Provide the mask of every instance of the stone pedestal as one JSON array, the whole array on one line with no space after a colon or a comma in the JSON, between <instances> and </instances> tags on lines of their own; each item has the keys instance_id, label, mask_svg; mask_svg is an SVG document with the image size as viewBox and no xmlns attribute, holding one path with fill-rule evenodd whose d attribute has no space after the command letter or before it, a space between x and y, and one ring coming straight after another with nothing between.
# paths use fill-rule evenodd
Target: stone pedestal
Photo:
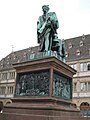
<instances>
[{"instance_id":1,"label":"stone pedestal","mask_svg":"<svg viewBox=\"0 0 90 120\"><path fill-rule=\"evenodd\" d=\"M19 63L14 64L14 68L16 68L17 74L16 85L15 96L12 100L12 104L9 104L5 106L3 114L0 115L0 118L3 120L67 120L80 120L79 112L76 107L75 104L72 103L72 78L76 71L55 57L53 56L50 57L41 58L39 59L29 60L25 62Z\"/></svg>"}]
</instances>

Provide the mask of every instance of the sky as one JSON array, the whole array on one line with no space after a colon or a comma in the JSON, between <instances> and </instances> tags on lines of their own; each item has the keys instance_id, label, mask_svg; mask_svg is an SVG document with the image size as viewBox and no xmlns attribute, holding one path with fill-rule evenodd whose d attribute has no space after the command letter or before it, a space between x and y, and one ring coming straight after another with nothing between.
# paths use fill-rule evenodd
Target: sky
<instances>
[{"instance_id":1,"label":"sky","mask_svg":"<svg viewBox=\"0 0 90 120\"><path fill-rule=\"evenodd\" d=\"M37 42L37 21L39 16L43 14L42 11L42 5L49 5L50 9L51 12L55 12L57 15L58 20L59 22L58 37L60 39L67 39L80 36L84 34L85 35L90 34L90 0L0 0L0 60L5 57L13 51L17 51L23 49L27 49L25 48L32 47L38 45Z\"/></svg>"}]
</instances>

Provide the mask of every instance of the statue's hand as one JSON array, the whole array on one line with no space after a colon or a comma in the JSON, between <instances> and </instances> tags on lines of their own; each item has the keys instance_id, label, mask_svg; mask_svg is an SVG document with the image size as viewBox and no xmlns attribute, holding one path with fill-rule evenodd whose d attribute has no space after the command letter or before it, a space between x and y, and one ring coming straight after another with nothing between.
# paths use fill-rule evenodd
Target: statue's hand
<instances>
[{"instance_id":1,"label":"statue's hand","mask_svg":"<svg viewBox=\"0 0 90 120\"><path fill-rule=\"evenodd\" d=\"M45 25L49 26L51 23L51 22L50 19L47 20L47 24Z\"/></svg>"},{"instance_id":2,"label":"statue's hand","mask_svg":"<svg viewBox=\"0 0 90 120\"><path fill-rule=\"evenodd\" d=\"M45 22L42 27L37 31L40 33L42 33L44 29L47 24L47 22Z\"/></svg>"}]
</instances>

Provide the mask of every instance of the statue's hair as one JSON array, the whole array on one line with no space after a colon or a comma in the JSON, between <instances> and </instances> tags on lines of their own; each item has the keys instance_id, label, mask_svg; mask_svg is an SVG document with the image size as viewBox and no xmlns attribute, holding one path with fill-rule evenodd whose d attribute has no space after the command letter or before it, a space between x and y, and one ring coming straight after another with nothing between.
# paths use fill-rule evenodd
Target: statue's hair
<instances>
[{"instance_id":1,"label":"statue's hair","mask_svg":"<svg viewBox=\"0 0 90 120\"><path fill-rule=\"evenodd\" d=\"M50 7L49 9L49 5L43 5L42 8L43 10L44 8L47 9L49 12Z\"/></svg>"}]
</instances>

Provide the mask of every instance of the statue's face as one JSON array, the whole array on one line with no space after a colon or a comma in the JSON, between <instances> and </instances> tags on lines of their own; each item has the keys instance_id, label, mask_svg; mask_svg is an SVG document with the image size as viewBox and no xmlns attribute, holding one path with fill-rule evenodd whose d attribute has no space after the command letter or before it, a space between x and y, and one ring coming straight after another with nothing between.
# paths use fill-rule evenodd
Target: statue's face
<instances>
[{"instance_id":1,"label":"statue's face","mask_svg":"<svg viewBox=\"0 0 90 120\"><path fill-rule=\"evenodd\" d=\"M47 13L49 11L49 7L47 6L43 6L42 9L44 13Z\"/></svg>"}]
</instances>

